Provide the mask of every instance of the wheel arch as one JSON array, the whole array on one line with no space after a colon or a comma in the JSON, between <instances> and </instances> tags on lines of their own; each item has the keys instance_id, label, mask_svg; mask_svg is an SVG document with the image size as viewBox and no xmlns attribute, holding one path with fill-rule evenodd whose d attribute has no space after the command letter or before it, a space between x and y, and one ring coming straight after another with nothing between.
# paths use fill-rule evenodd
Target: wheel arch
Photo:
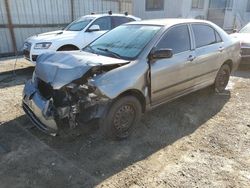
<instances>
[{"instance_id":1,"label":"wheel arch","mask_svg":"<svg viewBox=\"0 0 250 188\"><path fill-rule=\"evenodd\" d=\"M59 51L64 48L68 48L66 47L71 48L77 50L81 49L77 46L73 44L65 44L61 46L56 50Z\"/></svg>"},{"instance_id":2,"label":"wheel arch","mask_svg":"<svg viewBox=\"0 0 250 188\"><path fill-rule=\"evenodd\" d=\"M226 65L225 64L229 65L231 73L233 69L233 61L230 59L226 60L222 65Z\"/></svg>"},{"instance_id":3,"label":"wheel arch","mask_svg":"<svg viewBox=\"0 0 250 188\"><path fill-rule=\"evenodd\" d=\"M142 112L143 114L146 110L146 99L142 92L136 89L132 89L128 90L120 94L117 98L118 99L125 96L132 96L136 97L141 104L142 106Z\"/></svg>"}]
</instances>

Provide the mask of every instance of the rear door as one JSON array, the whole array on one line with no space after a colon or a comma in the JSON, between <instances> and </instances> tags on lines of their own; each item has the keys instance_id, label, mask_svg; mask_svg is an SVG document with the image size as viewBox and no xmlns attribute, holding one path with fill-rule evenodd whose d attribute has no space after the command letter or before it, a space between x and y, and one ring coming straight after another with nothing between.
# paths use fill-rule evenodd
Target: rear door
<instances>
[{"instance_id":1,"label":"rear door","mask_svg":"<svg viewBox=\"0 0 250 188\"><path fill-rule=\"evenodd\" d=\"M192 63L194 55L194 52L191 47L191 42L190 31L188 25L182 24L183 25L178 25L171 28L165 33L156 46L156 50L157 49L169 48L173 50L173 57L168 59L164 59L156 60L155 62L151 62L151 99L152 105L157 105L157 104L174 97L192 86L192 81L190 78L192 71L191 66L192 68Z\"/></svg>"},{"instance_id":2,"label":"rear door","mask_svg":"<svg viewBox=\"0 0 250 188\"><path fill-rule=\"evenodd\" d=\"M192 24L192 28L195 44L195 49L196 59L194 60L193 69L193 74L195 85L198 85L204 83L204 84L213 82L217 73L217 72L221 65L223 60L224 50L224 44L219 34L212 26L205 24Z\"/></svg>"}]
</instances>

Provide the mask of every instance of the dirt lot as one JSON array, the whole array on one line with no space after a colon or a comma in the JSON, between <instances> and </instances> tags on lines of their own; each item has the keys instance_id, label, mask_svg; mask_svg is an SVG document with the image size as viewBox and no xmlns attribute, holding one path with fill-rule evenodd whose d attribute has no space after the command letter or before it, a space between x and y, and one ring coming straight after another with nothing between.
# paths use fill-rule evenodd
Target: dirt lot
<instances>
[{"instance_id":1,"label":"dirt lot","mask_svg":"<svg viewBox=\"0 0 250 188\"><path fill-rule=\"evenodd\" d=\"M210 89L205 89L162 106L150 113L146 114L138 125L134 134L128 139L120 142L104 140L98 136L95 125L86 125L81 129L63 137L50 137L38 131L29 121L21 109L21 100L23 84L32 75L33 67L22 59L18 59L16 77L12 73L14 60L0 61L0 112L0 187L135 187L250 187L250 68L245 68L235 73L231 80L226 92L222 94L213 94Z\"/></svg>"}]
</instances>

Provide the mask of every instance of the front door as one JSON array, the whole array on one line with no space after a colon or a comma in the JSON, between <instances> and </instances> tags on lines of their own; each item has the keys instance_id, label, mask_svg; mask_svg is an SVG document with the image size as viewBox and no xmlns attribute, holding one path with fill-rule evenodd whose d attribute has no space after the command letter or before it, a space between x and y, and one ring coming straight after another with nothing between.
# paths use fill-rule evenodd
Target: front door
<instances>
[{"instance_id":1,"label":"front door","mask_svg":"<svg viewBox=\"0 0 250 188\"><path fill-rule=\"evenodd\" d=\"M183 25L175 26L169 29L160 40L156 46L156 49L161 49L168 48L173 50L173 57L168 59L164 59L156 60L155 62L151 62L151 101L152 105L156 105L169 99L173 97L177 94L193 86L192 80L190 80L192 69L191 69L195 55L193 50L191 50L191 42L189 29L188 25L184 24Z\"/></svg>"}]
</instances>

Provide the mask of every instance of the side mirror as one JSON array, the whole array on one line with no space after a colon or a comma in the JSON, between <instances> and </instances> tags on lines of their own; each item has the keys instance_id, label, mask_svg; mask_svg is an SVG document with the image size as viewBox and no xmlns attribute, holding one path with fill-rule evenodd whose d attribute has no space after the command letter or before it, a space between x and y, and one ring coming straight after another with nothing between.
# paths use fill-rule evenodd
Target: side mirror
<instances>
[{"instance_id":1,"label":"side mirror","mask_svg":"<svg viewBox=\"0 0 250 188\"><path fill-rule=\"evenodd\" d=\"M233 29L233 33L237 33L239 31L237 29Z\"/></svg>"},{"instance_id":2,"label":"side mirror","mask_svg":"<svg viewBox=\"0 0 250 188\"><path fill-rule=\"evenodd\" d=\"M98 25L93 25L86 31L89 32L100 31L100 26Z\"/></svg>"},{"instance_id":3,"label":"side mirror","mask_svg":"<svg viewBox=\"0 0 250 188\"><path fill-rule=\"evenodd\" d=\"M153 60L163 59L167 58L171 58L173 56L173 52L172 49L169 49L165 48L167 49L163 49L155 50L151 51L151 52L149 56L150 59Z\"/></svg>"}]
</instances>

